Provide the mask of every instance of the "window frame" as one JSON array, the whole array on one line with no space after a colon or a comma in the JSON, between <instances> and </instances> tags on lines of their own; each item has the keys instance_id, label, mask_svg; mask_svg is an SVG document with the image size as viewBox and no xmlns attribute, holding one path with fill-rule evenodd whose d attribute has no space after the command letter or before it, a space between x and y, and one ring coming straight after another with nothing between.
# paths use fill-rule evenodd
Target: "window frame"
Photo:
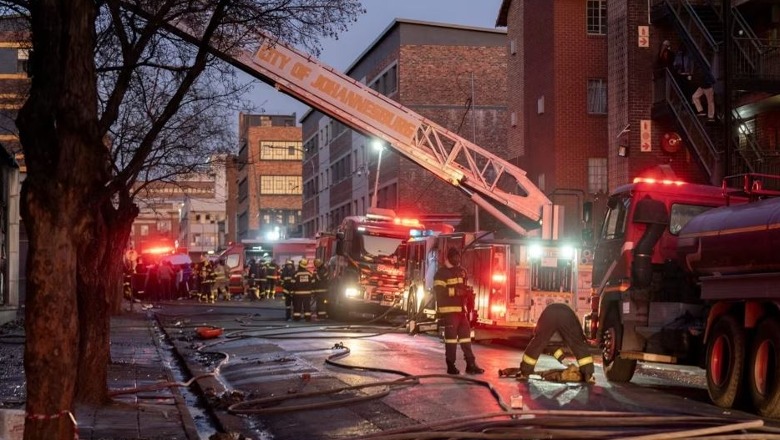
<instances>
[{"instance_id":1,"label":"window frame","mask_svg":"<svg viewBox=\"0 0 780 440\"><path fill-rule=\"evenodd\" d=\"M586 35L607 35L607 0L586 0Z\"/></svg>"}]
</instances>

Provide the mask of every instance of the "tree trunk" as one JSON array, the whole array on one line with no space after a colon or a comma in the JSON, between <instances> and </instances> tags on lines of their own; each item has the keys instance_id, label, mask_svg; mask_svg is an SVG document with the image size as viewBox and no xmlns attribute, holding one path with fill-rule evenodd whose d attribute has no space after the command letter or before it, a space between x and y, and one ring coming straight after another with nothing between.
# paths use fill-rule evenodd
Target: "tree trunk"
<instances>
[{"instance_id":1,"label":"tree trunk","mask_svg":"<svg viewBox=\"0 0 780 440\"><path fill-rule=\"evenodd\" d=\"M69 440L74 438L75 427L71 419L76 380L79 333L78 321L90 318L78 316L76 289L82 235L90 233L87 216L94 214L95 195L102 191L107 166L106 148L98 131L97 104L97 83L94 60L96 3L92 0L37 0L29 3L32 34L31 81L29 97L19 112L17 125L28 171L23 187L21 212L29 235L27 278L25 369L27 384L25 439Z\"/></svg>"},{"instance_id":2,"label":"tree trunk","mask_svg":"<svg viewBox=\"0 0 780 440\"><path fill-rule=\"evenodd\" d=\"M27 265L26 340L24 361L27 384L27 414L24 435L26 439L74 439L74 426L65 412L72 411L73 395L76 373L78 327L75 292L76 282L76 247L73 241L72 228L62 220L72 213L65 209L58 216L57 206L67 203L68 199L60 198L53 206L46 202L46 190L40 191L25 182L25 194L24 220L30 234L30 252Z\"/></svg>"},{"instance_id":3,"label":"tree trunk","mask_svg":"<svg viewBox=\"0 0 780 440\"><path fill-rule=\"evenodd\" d=\"M81 403L102 404L109 402L107 379L107 372L110 361L110 309L113 295L119 292L116 287L123 281L122 258L129 236L130 229L138 211L128 198L124 198L116 211L109 201L104 202L103 209L94 212L92 228L93 233L83 237L80 250L78 283L79 315L86 318L79 321L80 331L76 401Z\"/></svg>"}]
</instances>

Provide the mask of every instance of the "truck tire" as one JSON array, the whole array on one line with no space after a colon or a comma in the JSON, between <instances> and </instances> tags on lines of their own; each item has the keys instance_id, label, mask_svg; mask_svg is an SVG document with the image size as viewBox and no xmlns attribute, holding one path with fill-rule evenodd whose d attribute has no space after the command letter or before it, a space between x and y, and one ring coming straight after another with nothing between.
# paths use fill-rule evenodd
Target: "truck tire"
<instances>
[{"instance_id":1,"label":"truck tire","mask_svg":"<svg viewBox=\"0 0 780 440\"><path fill-rule=\"evenodd\" d=\"M778 368L780 364L780 324L776 318L770 316L759 324L751 345L748 368L749 392L755 410L761 417L776 418L780 417L780 379L778 375Z\"/></svg>"},{"instance_id":2,"label":"truck tire","mask_svg":"<svg viewBox=\"0 0 780 440\"><path fill-rule=\"evenodd\" d=\"M606 378L612 382L629 382L633 377L636 367L636 360L621 359L619 356L620 348L622 344L623 328L617 310L613 308L609 310L604 323L601 342L603 367Z\"/></svg>"},{"instance_id":3,"label":"truck tire","mask_svg":"<svg viewBox=\"0 0 780 440\"><path fill-rule=\"evenodd\" d=\"M743 326L732 315L725 315L716 321L712 328L707 342L706 363L706 375L709 395L711 399L718 407L731 408L737 403L742 390L742 380L745 364L745 332Z\"/></svg>"}]
</instances>

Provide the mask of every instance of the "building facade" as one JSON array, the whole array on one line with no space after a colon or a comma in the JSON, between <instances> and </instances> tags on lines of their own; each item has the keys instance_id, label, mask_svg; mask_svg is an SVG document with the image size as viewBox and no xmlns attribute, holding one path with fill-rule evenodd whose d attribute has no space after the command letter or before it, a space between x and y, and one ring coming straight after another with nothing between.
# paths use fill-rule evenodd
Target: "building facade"
<instances>
[{"instance_id":1,"label":"building facade","mask_svg":"<svg viewBox=\"0 0 780 440\"><path fill-rule=\"evenodd\" d=\"M176 176L174 181L154 181L140 185L135 199L140 211L132 226L129 244L139 253L144 253L151 249L175 248L179 253L187 253L196 261L201 255L217 253L229 243L236 232L231 227L229 219L236 216L235 209L231 207L230 182L235 180L235 157L230 155L216 155L210 159L209 172Z\"/></svg>"},{"instance_id":2,"label":"building facade","mask_svg":"<svg viewBox=\"0 0 780 440\"><path fill-rule=\"evenodd\" d=\"M301 128L296 125L296 115L263 115L241 114L239 118L239 151L237 161L237 239L277 239L301 236L300 225L301 221L302 167L303 152Z\"/></svg>"},{"instance_id":3,"label":"building facade","mask_svg":"<svg viewBox=\"0 0 780 440\"><path fill-rule=\"evenodd\" d=\"M578 0L504 0L500 8L496 24L507 27L508 74L510 123L508 130L509 146L518 153L515 162L528 173L528 177L556 204L564 208L563 236L572 239L587 238L593 228L593 211L585 212L584 207L604 200L608 187L608 112L607 19L605 2Z\"/></svg>"},{"instance_id":4,"label":"building facade","mask_svg":"<svg viewBox=\"0 0 780 440\"><path fill-rule=\"evenodd\" d=\"M345 72L349 76L482 147L502 157L515 157L518 153L508 148L506 140L507 102L505 33L501 30L487 29L399 19L392 22ZM302 119L304 146L303 183L303 236L312 237L321 232L334 230L345 216L364 215L376 197L375 205L380 208L394 209L398 215L412 217L422 214L457 213L474 214L474 204L451 186L385 146L380 152L373 147L374 140L315 110L310 110Z\"/></svg>"}]
</instances>

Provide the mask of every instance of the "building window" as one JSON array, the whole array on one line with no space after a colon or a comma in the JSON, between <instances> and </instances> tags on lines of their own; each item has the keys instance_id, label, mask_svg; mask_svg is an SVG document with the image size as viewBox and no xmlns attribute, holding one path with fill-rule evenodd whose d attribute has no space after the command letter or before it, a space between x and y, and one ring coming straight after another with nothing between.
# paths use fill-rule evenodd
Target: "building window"
<instances>
[{"instance_id":1,"label":"building window","mask_svg":"<svg viewBox=\"0 0 780 440\"><path fill-rule=\"evenodd\" d=\"M149 226L147 225L140 225L140 235L143 236L148 236L149 234Z\"/></svg>"},{"instance_id":2,"label":"building window","mask_svg":"<svg viewBox=\"0 0 780 440\"><path fill-rule=\"evenodd\" d=\"M25 73L28 71L29 49L18 49L17 54L17 73Z\"/></svg>"},{"instance_id":3,"label":"building window","mask_svg":"<svg viewBox=\"0 0 780 440\"><path fill-rule=\"evenodd\" d=\"M369 87L384 95L390 95L396 92L398 88L397 83L397 64L394 64L375 78L369 85Z\"/></svg>"},{"instance_id":4,"label":"building window","mask_svg":"<svg viewBox=\"0 0 780 440\"><path fill-rule=\"evenodd\" d=\"M592 35L606 35L607 29L607 0L587 0L586 8L587 18L587 34Z\"/></svg>"},{"instance_id":5,"label":"building window","mask_svg":"<svg viewBox=\"0 0 780 440\"><path fill-rule=\"evenodd\" d=\"M167 220L159 220L161 221L157 221L157 230L158 232L162 232L169 233L171 230L171 221Z\"/></svg>"},{"instance_id":6,"label":"building window","mask_svg":"<svg viewBox=\"0 0 780 440\"><path fill-rule=\"evenodd\" d=\"M261 176L261 183L260 194L279 194L302 195L302 176Z\"/></svg>"},{"instance_id":7,"label":"building window","mask_svg":"<svg viewBox=\"0 0 780 440\"><path fill-rule=\"evenodd\" d=\"M588 158L588 185L589 193L594 194L601 192L606 194L607 190L607 158Z\"/></svg>"},{"instance_id":8,"label":"building window","mask_svg":"<svg viewBox=\"0 0 780 440\"><path fill-rule=\"evenodd\" d=\"M587 98L588 96L587 110L589 114L607 114L607 85L606 80L600 79L588 79L588 89Z\"/></svg>"},{"instance_id":9,"label":"building window","mask_svg":"<svg viewBox=\"0 0 780 440\"><path fill-rule=\"evenodd\" d=\"M287 161L302 160L303 156L302 141L260 141L260 160L282 160Z\"/></svg>"}]
</instances>

